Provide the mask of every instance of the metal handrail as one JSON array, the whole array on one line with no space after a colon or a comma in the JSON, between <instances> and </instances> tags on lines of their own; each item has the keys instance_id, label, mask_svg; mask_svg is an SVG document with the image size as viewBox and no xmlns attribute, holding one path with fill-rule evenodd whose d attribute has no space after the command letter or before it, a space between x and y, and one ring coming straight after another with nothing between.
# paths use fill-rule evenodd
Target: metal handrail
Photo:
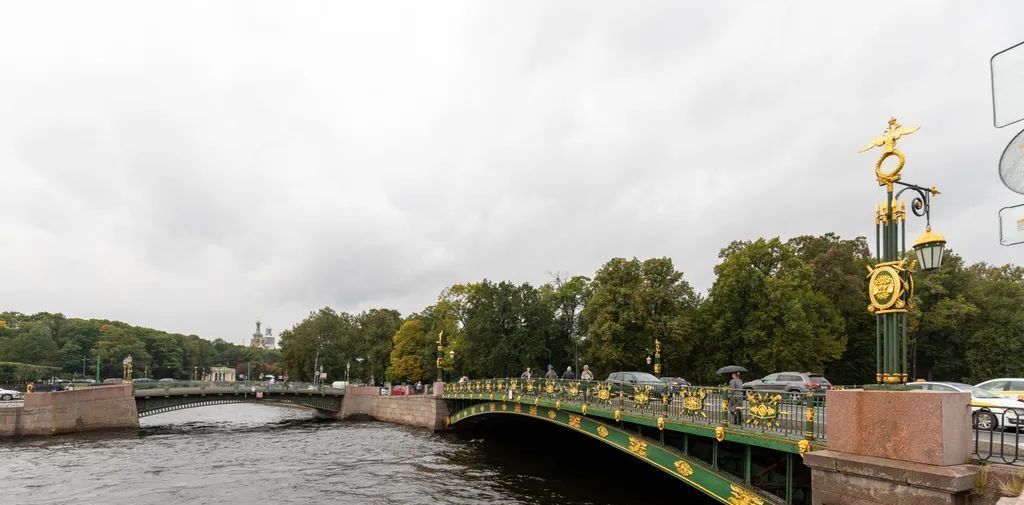
<instances>
[{"instance_id":1,"label":"metal handrail","mask_svg":"<svg viewBox=\"0 0 1024 505\"><path fill-rule=\"evenodd\" d=\"M548 400L563 405L586 406L587 410L601 410L612 413L617 420L623 415L656 420L660 424L666 421L677 421L763 433L772 433L794 438L825 440L826 399L823 394L731 390L727 387L675 386L664 384L625 384L606 381L594 381L551 379L500 378L496 379L479 379L461 383L445 383L445 396L488 398L522 401Z\"/></svg>"}]
</instances>

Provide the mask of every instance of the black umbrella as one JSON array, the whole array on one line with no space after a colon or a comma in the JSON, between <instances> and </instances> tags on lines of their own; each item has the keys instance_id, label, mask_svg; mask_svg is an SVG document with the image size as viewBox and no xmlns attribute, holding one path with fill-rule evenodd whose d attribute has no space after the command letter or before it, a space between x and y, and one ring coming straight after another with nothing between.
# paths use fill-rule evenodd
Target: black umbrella
<instances>
[{"instance_id":1,"label":"black umbrella","mask_svg":"<svg viewBox=\"0 0 1024 505\"><path fill-rule=\"evenodd\" d=\"M715 373L722 374L728 374L736 372L748 372L748 370L741 366L733 365L729 365L721 368Z\"/></svg>"}]
</instances>

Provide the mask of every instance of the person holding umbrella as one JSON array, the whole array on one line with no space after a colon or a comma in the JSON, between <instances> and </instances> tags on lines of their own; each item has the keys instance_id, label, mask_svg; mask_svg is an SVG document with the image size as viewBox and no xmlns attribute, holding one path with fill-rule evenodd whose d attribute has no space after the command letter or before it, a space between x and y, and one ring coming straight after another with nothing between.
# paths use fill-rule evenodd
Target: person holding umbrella
<instances>
[{"instance_id":1,"label":"person holding umbrella","mask_svg":"<svg viewBox=\"0 0 1024 505\"><path fill-rule=\"evenodd\" d=\"M743 421L743 417L742 413L743 407L743 383L739 376L740 372L747 372L745 368L735 365L731 365L719 369L717 373L722 374L731 374L731 378L728 383L729 395L728 405L731 419L734 424L741 425Z\"/></svg>"}]
</instances>

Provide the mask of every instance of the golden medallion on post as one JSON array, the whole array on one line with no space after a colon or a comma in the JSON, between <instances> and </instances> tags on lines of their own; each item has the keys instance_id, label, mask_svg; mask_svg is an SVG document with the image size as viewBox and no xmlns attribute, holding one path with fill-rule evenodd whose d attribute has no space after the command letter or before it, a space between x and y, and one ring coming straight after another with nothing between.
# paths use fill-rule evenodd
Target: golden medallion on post
<instances>
[{"instance_id":1,"label":"golden medallion on post","mask_svg":"<svg viewBox=\"0 0 1024 505\"><path fill-rule=\"evenodd\" d=\"M619 410L615 410L614 413L614 418L616 422L620 422L621 420L621 411Z\"/></svg>"},{"instance_id":2,"label":"golden medallion on post","mask_svg":"<svg viewBox=\"0 0 1024 505\"><path fill-rule=\"evenodd\" d=\"M659 430L663 431L665 427L665 418L663 417L658 417L657 420L657 426Z\"/></svg>"},{"instance_id":3,"label":"golden medallion on post","mask_svg":"<svg viewBox=\"0 0 1024 505\"><path fill-rule=\"evenodd\" d=\"M723 428L721 427L716 427L715 430L715 437L718 442L722 442L725 438L725 432Z\"/></svg>"},{"instance_id":4,"label":"golden medallion on post","mask_svg":"<svg viewBox=\"0 0 1024 505\"><path fill-rule=\"evenodd\" d=\"M873 268L869 268L870 273L868 277L868 292L870 304L867 309L871 313L878 314L907 312L911 305L909 301L913 293L913 283L909 268L905 268L906 260L901 261L880 263Z\"/></svg>"}]
</instances>

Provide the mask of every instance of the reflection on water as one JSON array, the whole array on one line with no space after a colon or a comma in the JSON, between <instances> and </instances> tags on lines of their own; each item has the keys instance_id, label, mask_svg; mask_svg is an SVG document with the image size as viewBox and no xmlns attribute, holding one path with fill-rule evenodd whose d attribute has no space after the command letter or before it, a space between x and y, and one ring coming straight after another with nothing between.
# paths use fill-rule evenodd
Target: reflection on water
<instances>
[{"instance_id":1,"label":"reflection on water","mask_svg":"<svg viewBox=\"0 0 1024 505\"><path fill-rule=\"evenodd\" d=\"M434 434L425 430L369 421L327 421L312 419L309 411L242 404L189 409L143 418L140 432L95 434L0 441L0 475L4 476L0 504L207 504L244 503L303 504L473 504L482 503L549 504L712 503L661 472L584 438L552 426L488 423L468 432Z\"/></svg>"}]
</instances>

